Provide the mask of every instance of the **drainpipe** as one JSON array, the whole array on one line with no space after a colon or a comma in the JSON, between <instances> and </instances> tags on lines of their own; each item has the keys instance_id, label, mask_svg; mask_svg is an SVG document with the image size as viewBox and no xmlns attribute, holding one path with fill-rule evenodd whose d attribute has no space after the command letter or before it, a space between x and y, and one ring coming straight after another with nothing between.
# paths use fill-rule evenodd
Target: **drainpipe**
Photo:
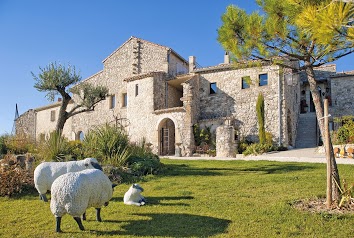
<instances>
[{"instance_id":1,"label":"drainpipe","mask_svg":"<svg viewBox=\"0 0 354 238\"><path fill-rule=\"evenodd\" d=\"M281 107L282 105L281 100L282 102L281 87L281 83L282 79L283 81L285 80L284 76L284 72L282 76L283 77L279 76L278 87L278 105L279 121L279 146L281 146L282 142L282 109Z\"/></svg>"}]
</instances>

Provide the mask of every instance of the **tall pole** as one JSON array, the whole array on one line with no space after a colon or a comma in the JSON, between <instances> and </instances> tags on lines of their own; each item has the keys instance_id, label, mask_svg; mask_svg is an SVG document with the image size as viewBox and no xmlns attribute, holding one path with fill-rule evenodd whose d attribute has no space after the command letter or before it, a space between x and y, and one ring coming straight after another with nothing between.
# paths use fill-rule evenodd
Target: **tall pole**
<instances>
[{"instance_id":1,"label":"tall pole","mask_svg":"<svg viewBox=\"0 0 354 238\"><path fill-rule=\"evenodd\" d=\"M327 170L327 192L326 197L327 195L326 205L328 209L331 207L333 201L332 198L332 180L333 182L332 175L332 162L330 157L331 157L330 143L329 124L328 104L328 99L324 99L324 132L326 147L325 145L326 150Z\"/></svg>"}]
</instances>

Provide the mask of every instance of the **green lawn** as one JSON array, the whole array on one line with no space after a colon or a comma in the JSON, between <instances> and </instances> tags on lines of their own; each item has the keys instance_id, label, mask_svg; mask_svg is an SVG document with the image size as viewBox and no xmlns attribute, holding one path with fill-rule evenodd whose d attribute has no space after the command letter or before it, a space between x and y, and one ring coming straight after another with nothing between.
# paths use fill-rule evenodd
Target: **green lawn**
<instances>
[{"instance_id":1,"label":"green lawn","mask_svg":"<svg viewBox=\"0 0 354 238\"><path fill-rule=\"evenodd\" d=\"M55 220L49 209L49 203L40 202L36 193L14 199L0 198L0 212L1 216L0 231L0 237L160 237L354 237L354 215L332 215L327 213L315 214L296 210L290 205L297 200L324 196L326 191L326 164L296 163L286 163L263 161L201 161L169 160L161 159L166 166L165 173L158 176L147 177L146 181L140 183L145 190L143 194L148 199L148 205L140 207L123 205L123 195L130 185L124 184L117 186L109 206L102 209L102 223L95 222L95 210L91 207L87 212L87 221L83 221L86 231L80 231L74 220L68 214L62 218L62 234L55 233ZM338 165L341 177L354 183L354 165Z\"/></svg>"}]
</instances>

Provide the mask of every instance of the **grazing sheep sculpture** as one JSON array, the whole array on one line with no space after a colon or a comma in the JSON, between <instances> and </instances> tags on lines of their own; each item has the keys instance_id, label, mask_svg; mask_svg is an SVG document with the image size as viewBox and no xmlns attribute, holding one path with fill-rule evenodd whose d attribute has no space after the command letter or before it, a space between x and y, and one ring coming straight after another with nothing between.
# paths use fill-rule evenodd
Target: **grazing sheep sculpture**
<instances>
[{"instance_id":1,"label":"grazing sheep sculpture","mask_svg":"<svg viewBox=\"0 0 354 238\"><path fill-rule=\"evenodd\" d=\"M40 199L46 202L48 201L46 197L46 192L51 189L52 184L56 178L60 177L59 176L69 172L76 172L81 171L87 169L97 169L102 170L102 167L98 163L98 161L94 158L88 158L79 161L59 162L43 162L37 166L34 172L34 183L36 188L40 195Z\"/></svg>"},{"instance_id":2,"label":"grazing sheep sculpture","mask_svg":"<svg viewBox=\"0 0 354 238\"><path fill-rule=\"evenodd\" d=\"M79 226L80 230L84 230L80 216L84 216L84 215L87 208L92 207L96 208L96 220L100 222L102 221L100 214L101 208L103 205L108 206L108 201L112 198L113 188L114 186L106 175L102 171L95 169L89 169L78 172L72 172L59 176L53 183L51 189L51 198L50 207L51 211L56 218L56 232L61 232L60 226L62 215L68 214L72 216Z\"/></svg>"},{"instance_id":3,"label":"grazing sheep sculpture","mask_svg":"<svg viewBox=\"0 0 354 238\"><path fill-rule=\"evenodd\" d=\"M138 206L145 205L146 201L145 199L140 193L144 191L144 189L138 184L133 184L125 194L124 197L124 204L129 205L134 205Z\"/></svg>"}]
</instances>

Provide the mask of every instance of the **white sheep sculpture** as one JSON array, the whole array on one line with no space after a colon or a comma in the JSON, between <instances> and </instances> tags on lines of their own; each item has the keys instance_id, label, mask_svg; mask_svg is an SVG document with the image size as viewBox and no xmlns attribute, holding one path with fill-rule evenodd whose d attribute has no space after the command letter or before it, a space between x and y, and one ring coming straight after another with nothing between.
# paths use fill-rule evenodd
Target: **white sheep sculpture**
<instances>
[{"instance_id":1,"label":"white sheep sculpture","mask_svg":"<svg viewBox=\"0 0 354 238\"><path fill-rule=\"evenodd\" d=\"M94 158L85 158L87 159L77 161L61 162L44 162L38 165L34 171L34 183L36 188L40 195L40 199L46 202L48 201L46 196L46 192L51 189L52 184L56 178L60 177L59 176L69 172L76 172L81 171L87 169L97 169L102 170L102 167L98 163L98 161Z\"/></svg>"},{"instance_id":2,"label":"white sheep sculpture","mask_svg":"<svg viewBox=\"0 0 354 238\"><path fill-rule=\"evenodd\" d=\"M79 226L80 230L84 230L84 226L82 224L81 215L85 221L85 212L87 208L92 207L96 208L96 220L100 222L102 221L100 214L101 208L103 205L107 206L109 201L112 197L114 186L106 175L102 171L95 169L88 169L78 172L72 172L59 176L52 185L51 190L51 198L50 207L51 211L56 218L56 232L61 232L60 223L61 225L61 219L63 215L68 214L72 216Z\"/></svg>"},{"instance_id":3,"label":"white sheep sculpture","mask_svg":"<svg viewBox=\"0 0 354 238\"><path fill-rule=\"evenodd\" d=\"M145 190L138 184L133 184L125 194L123 200L125 205L134 205L138 206L145 205L146 201L145 198L140 194Z\"/></svg>"}]
</instances>

